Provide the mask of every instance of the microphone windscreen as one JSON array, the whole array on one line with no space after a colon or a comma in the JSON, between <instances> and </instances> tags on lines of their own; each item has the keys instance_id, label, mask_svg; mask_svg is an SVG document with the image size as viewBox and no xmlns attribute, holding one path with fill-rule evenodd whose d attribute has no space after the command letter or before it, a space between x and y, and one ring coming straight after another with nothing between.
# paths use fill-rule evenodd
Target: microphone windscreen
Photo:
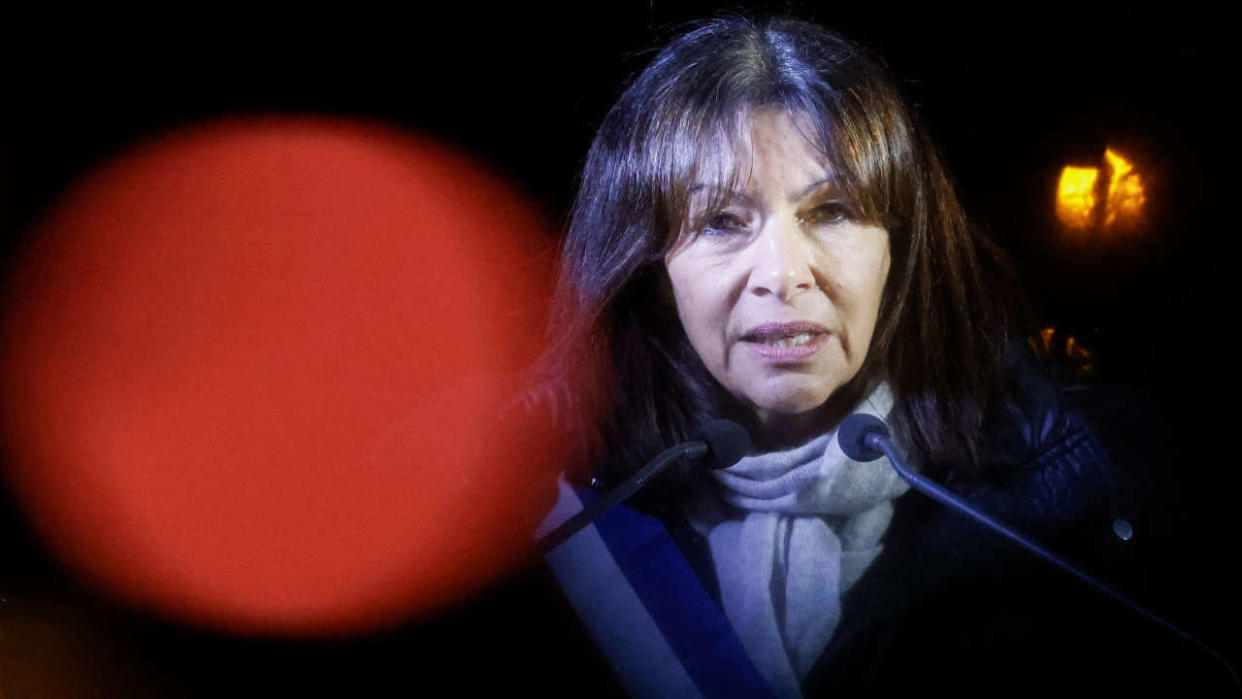
<instances>
[{"instance_id":1,"label":"microphone windscreen","mask_svg":"<svg viewBox=\"0 0 1242 699\"><path fill-rule=\"evenodd\" d=\"M856 413L847 417L841 422L837 434L838 443L843 453L852 460L859 462L868 462L879 458L884 455L882 451L867 444L866 439L869 434L878 434L886 438L890 435L886 424L880 418L864 413Z\"/></svg>"},{"instance_id":2,"label":"microphone windscreen","mask_svg":"<svg viewBox=\"0 0 1242 699\"><path fill-rule=\"evenodd\" d=\"M696 437L709 446L707 466L712 469L721 469L730 467L752 451L753 445L745 428L734 422L723 420L712 420L702 425Z\"/></svg>"}]
</instances>

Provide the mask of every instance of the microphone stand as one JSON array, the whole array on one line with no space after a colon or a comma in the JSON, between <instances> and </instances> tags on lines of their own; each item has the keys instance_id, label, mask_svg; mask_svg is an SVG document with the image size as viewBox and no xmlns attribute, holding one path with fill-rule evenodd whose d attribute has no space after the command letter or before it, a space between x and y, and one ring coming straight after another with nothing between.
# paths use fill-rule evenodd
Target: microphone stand
<instances>
[{"instance_id":1,"label":"microphone stand","mask_svg":"<svg viewBox=\"0 0 1242 699\"><path fill-rule=\"evenodd\" d=\"M1127 597L1061 558L1032 540L954 496L949 491L930 479L910 469L905 465L903 456L887 436L887 429L877 418L878 427L868 430L862 438L862 443L872 450L885 454L897 473L915 489L942 504L983 524L1029 551L1048 561L1166 629L1197 646L1217 659L1229 673L1235 685L1242 691L1242 682L1230 663L1213 648L1163 618L1132 601Z\"/></svg>"},{"instance_id":2,"label":"microphone stand","mask_svg":"<svg viewBox=\"0 0 1242 699\"><path fill-rule=\"evenodd\" d=\"M695 458L705 455L709 450L708 443L695 441L676 445L664 451L625 482L601 496L595 503L587 507L568 519L538 542L541 552L545 554L566 541L605 511L628 498L643 487L649 481L674 462L682 458Z\"/></svg>"}]
</instances>

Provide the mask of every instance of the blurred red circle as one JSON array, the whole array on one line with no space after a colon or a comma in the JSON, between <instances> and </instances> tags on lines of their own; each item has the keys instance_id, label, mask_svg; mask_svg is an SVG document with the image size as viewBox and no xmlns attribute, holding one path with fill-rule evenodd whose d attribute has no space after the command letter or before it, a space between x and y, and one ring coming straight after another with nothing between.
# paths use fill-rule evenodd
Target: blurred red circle
<instances>
[{"instance_id":1,"label":"blurred red circle","mask_svg":"<svg viewBox=\"0 0 1242 699\"><path fill-rule=\"evenodd\" d=\"M497 177L436 142L380 126L333 119L270 117L226 120L178 131L139 147L88 175L57 206L18 261L4 315L2 399L9 479L36 530L69 565L121 599L179 620L254 634L333 634L368 630L461 598L518 561L552 495L539 428L505 412L521 369L537 354L549 284L551 238L536 211Z\"/></svg>"}]
</instances>

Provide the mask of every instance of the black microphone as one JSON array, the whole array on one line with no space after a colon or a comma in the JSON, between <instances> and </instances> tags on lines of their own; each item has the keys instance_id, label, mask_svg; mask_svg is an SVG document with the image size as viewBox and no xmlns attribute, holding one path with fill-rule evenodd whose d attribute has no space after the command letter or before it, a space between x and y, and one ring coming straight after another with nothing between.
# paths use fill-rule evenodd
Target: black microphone
<instances>
[{"instance_id":1,"label":"black microphone","mask_svg":"<svg viewBox=\"0 0 1242 699\"><path fill-rule=\"evenodd\" d=\"M1242 683L1229 662L1213 648L1056 555L1031 539L966 503L935 482L908 468L904 458L891 440L889 429L883 421L872 415L857 413L844 418L838 430L838 443L844 454L854 461L869 462L886 455L899 475L918 491L982 524L1104 593L1167 630L1172 632L1207 652L1223 664L1237 686L1242 690Z\"/></svg>"},{"instance_id":2,"label":"black microphone","mask_svg":"<svg viewBox=\"0 0 1242 699\"><path fill-rule=\"evenodd\" d=\"M839 426L837 436L838 444L846 456L855 461L862 462L869 462L881 457L885 454L876 443L867 441L874 435L878 435L884 438L888 438L888 429L884 422L875 416L863 413L855 413L845 418Z\"/></svg>"},{"instance_id":3,"label":"black microphone","mask_svg":"<svg viewBox=\"0 0 1242 699\"><path fill-rule=\"evenodd\" d=\"M696 435L696 439L708 444L707 467L714 470L731 467L755 449L747 431L740 424L727 420L717 419L705 423Z\"/></svg>"},{"instance_id":4,"label":"black microphone","mask_svg":"<svg viewBox=\"0 0 1242 699\"><path fill-rule=\"evenodd\" d=\"M733 465L753 449L748 433L740 424L724 420L711 420L702 425L694 440L677 445L664 451L629 479L603 495L594 503L576 514L538 541L542 552L547 553L587 526L606 511L634 494L670 465L684 457L705 458L710 469L722 469Z\"/></svg>"}]
</instances>

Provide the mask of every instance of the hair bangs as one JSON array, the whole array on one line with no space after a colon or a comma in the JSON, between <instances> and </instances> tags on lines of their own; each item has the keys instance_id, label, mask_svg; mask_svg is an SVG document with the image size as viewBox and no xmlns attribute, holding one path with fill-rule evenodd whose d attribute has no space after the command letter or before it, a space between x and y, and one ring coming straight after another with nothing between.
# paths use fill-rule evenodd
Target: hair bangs
<instances>
[{"instance_id":1,"label":"hair bangs","mask_svg":"<svg viewBox=\"0 0 1242 699\"><path fill-rule=\"evenodd\" d=\"M648 151L653 159L651 170L655 176L656 209L662 213L660 224L663 235L660 256L664 255L686 236L701 227L704 218L726 206L732 196L749 174L750 161L748 141L745 131L749 122L750 109L742 107L722 112L705 112L686 114L667 127L654 129Z\"/></svg>"},{"instance_id":2,"label":"hair bangs","mask_svg":"<svg viewBox=\"0 0 1242 699\"><path fill-rule=\"evenodd\" d=\"M784 109L792 118L793 124L811 146L821 154L839 192L852 208L859 221L888 228L894 223L894 191L890 185L904 165L891 159L896 154L885 138L883 125L864 123L871 115L866 111L856 116L841 108L841 94L830 85L820 84L811 89L799 86L790 88L776 107Z\"/></svg>"}]
</instances>

